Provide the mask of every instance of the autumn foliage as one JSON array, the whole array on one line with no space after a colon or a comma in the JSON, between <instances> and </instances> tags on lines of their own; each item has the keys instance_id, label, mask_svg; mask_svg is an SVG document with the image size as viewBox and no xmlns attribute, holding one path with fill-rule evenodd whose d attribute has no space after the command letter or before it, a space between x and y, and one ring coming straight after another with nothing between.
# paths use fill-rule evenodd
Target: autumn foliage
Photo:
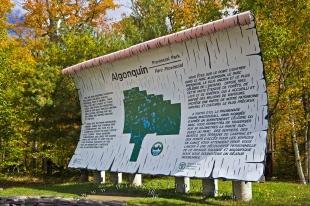
<instances>
[{"instance_id":1,"label":"autumn foliage","mask_svg":"<svg viewBox=\"0 0 310 206\"><path fill-rule=\"evenodd\" d=\"M42 36L46 35L52 38L56 36L61 32L61 28L66 27L72 27L85 24L95 27L101 23L104 23L107 10L110 9L114 9L117 7L113 0L88 0L78 0L74 1L70 0L26 0L24 4L24 9L29 12L25 13L25 20L24 25L29 28L33 29L36 33L37 36Z\"/></svg>"},{"instance_id":2,"label":"autumn foliage","mask_svg":"<svg viewBox=\"0 0 310 206\"><path fill-rule=\"evenodd\" d=\"M271 160L266 171L272 172L271 176L299 180L304 183L310 181L310 57L310 4L308 0L287 1L281 0L239 0L235 1L225 0L132 0L132 13L124 16L119 22L108 22L107 11L120 7L112 0L26 0L23 5L25 10L24 21L14 24L9 24L6 17L12 8L12 3L8 0L0 0L0 173L28 173L32 175L45 174L64 174L69 171L67 165L76 145L79 136L80 114L79 102L72 79L61 76L60 71L65 67L133 45L141 42L217 19L229 14L249 10L254 14L261 46L268 92L269 115L268 144L268 156ZM13 29L17 35L11 34Z\"/></svg>"}]
</instances>

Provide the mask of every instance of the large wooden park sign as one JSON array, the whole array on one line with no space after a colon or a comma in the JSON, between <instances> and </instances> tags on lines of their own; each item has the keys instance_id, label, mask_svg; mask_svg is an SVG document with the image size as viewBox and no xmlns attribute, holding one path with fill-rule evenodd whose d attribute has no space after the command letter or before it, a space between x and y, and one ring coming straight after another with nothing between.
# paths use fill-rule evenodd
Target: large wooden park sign
<instances>
[{"instance_id":1,"label":"large wooden park sign","mask_svg":"<svg viewBox=\"0 0 310 206\"><path fill-rule=\"evenodd\" d=\"M103 171L108 170L118 172L167 175L206 178L221 178L248 181L258 181L263 174L266 148L267 108L266 88L260 51L254 20L248 11L237 15L145 42L120 51L78 64L63 70L63 74L71 75L74 79L79 93L82 115L81 137L68 167Z\"/></svg>"}]
</instances>

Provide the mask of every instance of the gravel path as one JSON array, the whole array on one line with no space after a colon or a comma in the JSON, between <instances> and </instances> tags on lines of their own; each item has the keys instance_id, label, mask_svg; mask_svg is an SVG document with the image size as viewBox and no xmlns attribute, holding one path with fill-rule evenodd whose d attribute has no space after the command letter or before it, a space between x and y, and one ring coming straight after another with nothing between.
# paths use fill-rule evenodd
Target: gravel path
<instances>
[{"instance_id":1,"label":"gravel path","mask_svg":"<svg viewBox=\"0 0 310 206\"><path fill-rule=\"evenodd\" d=\"M103 198L101 199L105 201L95 201L87 199L80 199L82 200L77 199L73 199L73 198L69 199L46 197L0 197L0 206L122 206L127 204L121 198L120 201L114 199L114 200L110 198L106 199Z\"/></svg>"}]
</instances>

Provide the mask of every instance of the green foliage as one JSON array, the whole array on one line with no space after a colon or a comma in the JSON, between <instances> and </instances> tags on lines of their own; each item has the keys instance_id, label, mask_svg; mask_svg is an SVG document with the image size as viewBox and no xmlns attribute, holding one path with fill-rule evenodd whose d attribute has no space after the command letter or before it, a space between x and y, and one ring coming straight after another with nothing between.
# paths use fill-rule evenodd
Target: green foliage
<instances>
[{"instance_id":1,"label":"green foliage","mask_svg":"<svg viewBox=\"0 0 310 206\"><path fill-rule=\"evenodd\" d=\"M169 31L170 21L169 16L171 15L172 9L171 11L172 4L170 1L162 0L151 0L153 1L145 0L135 0L131 2L133 3L132 8L133 12L130 16L125 18L119 23L118 23L116 28L120 30L120 32L124 34L127 41L131 44L135 44L155 38L167 34Z\"/></svg>"},{"instance_id":2,"label":"green foliage","mask_svg":"<svg viewBox=\"0 0 310 206\"><path fill-rule=\"evenodd\" d=\"M39 66L42 68L42 77L48 82L39 81L42 83L50 86L50 93L46 94L50 101L48 104L38 105L38 109L37 113L39 117L37 121L32 124L35 132L33 136L37 137L40 142L40 149L37 150L42 152L39 157L51 160L56 168L59 168L61 171L66 168L73 153L79 137L80 127L80 108L75 86L71 78L60 74L61 69L72 65L119 49L123 46L122 41L115 36L108 32L98 35L95 31L90 28L86 28L82 30L78 29L65 29L60 37L59 41L53 42L45 42L45 48L42 52L40 57L40 62L45 64ZM35 88L41 88L39 85ZM48 71L49 67L52 71Z\"/></svg>"},{"instance_id":3,"label":"green foliage","mask_svg":"<svg viewBox=\"0 0 310 206\"><path fill-rule=\"evenodd\" d=\"M94 30L94 28L87 27L83 29L78 28L70 29L66 28L60 37L59 41L53 42L47 42L42 57L41 62L44 62L49 65L57 66L61 68L65 68L83 61L89 60L89 59L124 48L126 46L126 42L120 38L120 35L108 31L106 32L99 33Z\"/></svg>"},{"instance_id":4,"label":"green foliage","mask_svg":"<svg viewBox=\"0 0 310 206\"><path fill-rule=\"evenodd\" d=\"M173 4L173 13L171 17L173 31L177 31L192 27L201 24L216 20L221 18L222 14L221 10L223 10L226 2L210 0L203 0L197 1L187 0L182 1L175 1Z\"/></svg>"},{"instance_id":5,"label":"green foliage","mask_svg":"<svg viewBox=\"0 0 310 206\"><path fill-rule=\"evenodd\" d=\"M16 39L9 37L6 31L10 25L2 23L0 26L1 33L0 38L0 170L3 169L13 170L23 163L23 153L25 148L23 144L24 142L24 138L23 133L26 128L25 118L24 117L28 115L25 109L26 105L21 104L25 99L23 94L30 84L30 80L33 76L35 72L35 62L29 50L23 46L21 42ZM4 17L9 10L11 5L9 4L3 7L7 10L3 10Z\"/></svg>"},{"instance_id":6,"label":"green foliage","mask_svg":"<svg viewBox=\"0 0 310 206\"><path fill-rule=\"evenodd\" d=\"M292 139L295 133L303 157L304 152L303 148L306 141L310 137L307 133L307 127L309 127L309 111L305 108L309 108L308 94L310 89L309 66L310 63L309 58L310 53L309 30L310 6L309 1L305 0L291 1L277 1L273 0L269 1L256 0L256 1L241 0L237 1L240 10L252 10L256 18L267 79L270 110L270 128L269 132L270 142L270 149L274 154L274 162L276 166L275 175L287 176L289 173L291 177L295 173L294 156L296 156L296 149L294 154Z\"/></svg>"},{"instance_id":7,"label":"green foliage","mask_svg":"<svg viewBox=\"0 0 310 206\"><path fill-rule=\"evenodd\" d=\"M219 1L211 1L207 0L199 1L184 1L148 0L134 0L132 3L132 13L130 16L123 19L115 26L116 30L122 33L129 44L135 44L168 34L169 33L179 31L200 24L206 23L213 20L219 19L221 16L221 10L224 4Z\"/></svg>"},{"instance_id":8,"label":"green foliage","mask_svg":"<svg viewBox=\"0 0 310 206\"><path fill-rule=\"evenodd\" d=\"M151 1L147 0L138 0L133 2L133 13L131 16L139 29L144 41L152 39L157 37L162 36L168 33L168 17L171 12L171 5L170 1L160 0L155 0Z\"/></svg>"},{"instance_id":9,"label":"green foliage","mask_svg":"<svg viewBox=\"0 0 310 206\"><path fill-rule=\"evenodd\" d=\"M72 78L61 76L61 70L66 67L122 48L127 45L120 37L120 35L109 31L99 32L92 26L94 18L87 21L82 21L76 25L66 22L71 25L61 24L56 33L54 29L47 28L46 32L53 36L39 35L42 28L42 22L34 22L26 21L24 27L17 26L27 32L29 27L37 32L35 37L24 36L20 39L9 36L4 32L0 40L0 116L0 172L11 173L29 173L35 175L57 172L63 174L74 151L80 133L80 111L78 98ZM26 14L27 18L42 14L31 5L36 3L28 1L27 5L30 12ZM105 3L102 1L99 5L101 10L106 10L106 6L114 5L111 0ZM3 31L8 30L8 25L4 24ZM9 8L4 7L3 11L9 12ZM47 18L53 18L53 14ZM30 13L33 8L34 13Z\"/></svg>"},{"instance_id":10,"label":"green foliage","mask_svg":"<svg viewBox=\"0 0 310 206\"><path fill-rule=\"evenodd\" d=\"M238 8L239 12L247 10L251 10L255 16L265 68L265 76L267 80L269 107L269 140L275 166L275 175L287 178L296 178L292 134L296 134L303 162L307 161L304 146L309 135L310 109L310 57L310 14L310 5L308 0L286 1L243 0L231 1L190 0L176 1L154 0L133 0L132 8L133 12L119 22L108 25L101 20L108 8L115 8L113 1L99 1L83 8L78 16L72 15L73 10L82 6L78 1L76 7L66 0L61 3L53 1L49 8L49 15L44 15L48 8L44 7L37 9L36 5L45 5L51 1L36 1L28 0L25 5L27 9L25 25L17 25L22 33L29 33L29 30L34 31L35 35L16 37L8 36L7 29L14 27L7 23L6 16L12 6L8 0L1 0L0 5L0 172L22 172L34 174L50 173L49 168L53 167L53 171L63 173L74 150L79 136L80 128L80 111L78 98L72 78L61 76L62 69L80 62L128 47L135 44L210 21L219 19L227 6ZM61 14L68 14L68 18Z\"/></svg>"}]
</instances>

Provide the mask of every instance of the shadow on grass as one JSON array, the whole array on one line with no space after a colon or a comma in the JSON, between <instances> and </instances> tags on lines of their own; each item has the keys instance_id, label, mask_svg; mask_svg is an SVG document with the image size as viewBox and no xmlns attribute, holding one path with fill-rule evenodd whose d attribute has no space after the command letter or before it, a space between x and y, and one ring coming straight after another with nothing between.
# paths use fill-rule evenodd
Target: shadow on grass
<instances>
[{"instance_id":1,"label":"shadow on grass","mask_svg":"<svg viewBox=\"0 0 310 206\"><path fill-rule=\"evenodd\" d=\"M4 176L0 176L0 188L22 187L33 187L42 185L46 185L59 184L67 182L76 182L77 180L77 178L68 177L50 176L49 178L43 177L21 176L8 176L10 177Z\"/></svg>"}]
</instances>

